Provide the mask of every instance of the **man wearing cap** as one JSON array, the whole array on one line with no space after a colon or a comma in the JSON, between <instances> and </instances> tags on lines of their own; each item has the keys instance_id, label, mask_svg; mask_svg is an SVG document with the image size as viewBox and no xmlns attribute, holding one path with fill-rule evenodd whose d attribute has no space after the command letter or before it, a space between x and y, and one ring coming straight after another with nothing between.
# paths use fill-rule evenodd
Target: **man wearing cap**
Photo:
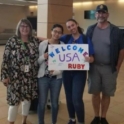
<instances>
[{"instance_id":1,"label":"man wearing cap","mask_svg":"<svg viewBox=\"0 0 124 124\"><path fill-rule=\"evenodd\" d=\"M124 56L124 44L123 37L119 29L119 28L107 21L107 20L109 16L108 9L106 5L105 5L102 4L97 6L95 16L97 20L97 23L89 27L87 31L87 36L91 38L94 48L95 53L94 56L95 60L93 64L91 64L89 73L89 77L88 81L89 89L88 91L91 95L92 93L92 102L95 115L94 119L92 120L91 124L109 124L106 119L106 114L109 107L110 101L110 97L115 95L114 94L116 89L116 83L117 75L121 66Z\"/></svg>"}]
</instances>

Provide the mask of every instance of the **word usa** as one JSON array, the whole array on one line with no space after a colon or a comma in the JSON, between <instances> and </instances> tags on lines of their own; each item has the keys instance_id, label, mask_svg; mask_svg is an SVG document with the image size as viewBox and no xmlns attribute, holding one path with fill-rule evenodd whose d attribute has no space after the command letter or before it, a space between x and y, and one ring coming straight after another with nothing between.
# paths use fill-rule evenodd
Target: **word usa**
<instances>
[{"instance_id":1,"label":"word usa","mask_svg":"<svg viewBox=\"0 0 124 124\"><path fill-rule=\"evenodd\" d=\"M63 46L59 48L57 48L56 47L55 52L52 52L48 55L53 58L55 55L55 54L59 54L59 60L62 62L66 61L67 62L74 61L76 58L79 62L80 60L78 54L76 52L80 53L83 53L83 54L83 56L89 55L87 54L89 53L85 52L84 53L82 52L85 50L80 47L78 48L75 44L72 48L71 45L67 45L65 49ZM67 50L71 52L71 50L76 51L73 56L72 55L71 53L63 54L63 58L62 58L60 53L65 51ZM61 49L61 52L60 51Z\"/></svg>"}]
</instances>

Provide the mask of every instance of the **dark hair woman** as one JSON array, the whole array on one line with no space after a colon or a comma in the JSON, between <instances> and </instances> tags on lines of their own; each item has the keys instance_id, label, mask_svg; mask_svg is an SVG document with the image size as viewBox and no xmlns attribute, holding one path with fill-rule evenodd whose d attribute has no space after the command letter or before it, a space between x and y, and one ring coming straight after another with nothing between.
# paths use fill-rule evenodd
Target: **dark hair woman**
<instances>
[{"instance_id":1,"label":"dark hair woman","mask_svg":"<svg viewBox=\"0 0 124 124\"><path fill-rule=\"evenodd\" d=\"M39 97L38 112L39 124L44 124L45 104L46 106L48 93L50 90L50 96L52 112L52 124L56 124L57 120L58 110L58 101L61 87L62 83L62 71L58 70L53 70L49 71L48 68L49 65L48 64L49 59L48 56L48 45L53 44L61 44L63 43L59 40L63 33L63 27L61 25L57 24L54 24L51 30L51 38L40 43L39 48L39 57L38 61L40 68L39 67L38 78L38 85Z\"/></svg>"},{"instance_id":2,"label":"dark hair woman","mask_svg":"<svg viewBox=\"0 0 124 124\"><path fill-rule=\"evenodd\" d=\"M79 71L72 70L70 71L63 71L63 81L65 90L67 106L70 120L69 120L68 124L76 124L75 115L76 112L78 124L83 124L85 123L84 116L84 104L82 98L83 98L83 94L85 86L87 74L87 71L83 70ZM60 38L60 40L67 44L88 44L89 50L89 56L86 56L85 59L87 62L92 63L94 60L93 55L94 53L92 44L89 38L88 38L84 35L82 30L79 26L76 20L72 19L70 19L66 22L66 26L68 30L70 33L70 35L65 35Z\"/></svg>"}]
</instances>

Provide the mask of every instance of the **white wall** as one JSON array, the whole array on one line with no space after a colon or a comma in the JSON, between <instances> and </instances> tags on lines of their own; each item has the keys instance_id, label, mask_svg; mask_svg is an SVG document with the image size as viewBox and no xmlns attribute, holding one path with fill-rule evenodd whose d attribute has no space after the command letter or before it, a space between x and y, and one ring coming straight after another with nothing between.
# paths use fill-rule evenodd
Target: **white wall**
<instances>
[{"instance_id":1,"label":"white wall","mask_svg":"<svg viewBox=\"0 0 124 124\"><path fill-rule=\"evenodd\" d=\"M85 31L86 32L87 27L92 24L96 23L96 20L94 20L84 19L84 10L95 10L96 6L100 4L106 4L108 7L110 15L108 20L114 24L118 26L124 26L124 4L124 0L123 1L123 2L117 2L120 0L107 0L109 1L104 1L88 2L76 3L72 4L75 6L73 6L74 10L74 17L77 21L79 24Z\"/></svg>"}]
</instances>

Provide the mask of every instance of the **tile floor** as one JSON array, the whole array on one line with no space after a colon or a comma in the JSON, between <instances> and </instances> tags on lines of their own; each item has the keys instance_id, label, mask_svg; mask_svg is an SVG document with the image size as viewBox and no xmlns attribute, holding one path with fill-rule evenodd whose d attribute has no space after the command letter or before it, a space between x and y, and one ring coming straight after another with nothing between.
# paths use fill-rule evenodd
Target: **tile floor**
<instances>
[{"instance_id":1,"label":"tile floor","mask_svg":"<svg viewBox=\"0 0 124 124\"><path fill-rule=\"evenodd\" d=\"M121 68L120 72L118 76L118 80L116 93L115 98L114 96L111 100L111 103L108 111L107 118L110 123L111 124L124 124L124 62ZM6 86L5 88L1 82L0 85L0 124L7 124L7 113L8 107L6 103ZM58 123L56 124L66 124L68 120L68 116L66 106L65 97L63 88L62 88L60 96L60 102L58 118ZM87 92L87 84L86 86L84 95L84 99L86 115L85 120L86 118L86 124L90 124L91 121L94 115L91 102L91 94L90 96ZM30 113L28 119L28 123L26 124L37 124L37 114L35 113ZM46 109L45 119L46 123L46 124L50 124L51 117L50 110ZM19 109L18 115L17 117L16 124L21 124L21 109ZM0 66L1 64L2 58L4 47L5 46L0 46Z\"/></svg>"}]
</instances>

